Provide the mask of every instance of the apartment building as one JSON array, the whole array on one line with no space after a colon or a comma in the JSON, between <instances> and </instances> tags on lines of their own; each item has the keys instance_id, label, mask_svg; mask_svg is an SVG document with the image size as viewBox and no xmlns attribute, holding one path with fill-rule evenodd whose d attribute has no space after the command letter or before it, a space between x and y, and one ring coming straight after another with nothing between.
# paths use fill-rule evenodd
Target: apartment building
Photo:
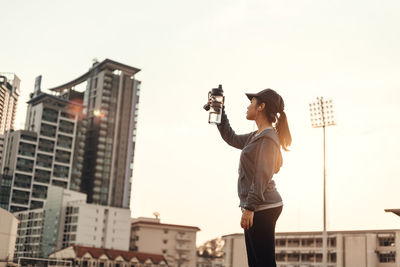
<instances>
[{"instance_id":1,"label":"apartment building","mask_svg":"<svg viewBox=\"0 0 400 267\"><path fill-rule=\"evenodd\" d=\"M196 253L196 233L201 230L198 227L190 226L161 223L159 218L148 218L140 217L138 218L132 219L131 227L130 250L148 253L161 254L166 258L169 266L178 267L195 267L197 258Z\"/></svg>"},{"instance_id":2,"label":"apartment building","mask_svg":"<svg viewBox=\"0 0 400 267\"><path fill-rule=\"evenodd\" d=\"M328 267L343 267L347 266L368 267L396 267L400 266L400 229L393 230L371 230L349 231L328 231ZM322 267L322 232L281 232L276 234L276 258L277 266L282 267ZM243 234L234 234L222 237L226 240L224 249L225 255L225 267L246 266L247 259Z\"/></svg>"},{"instance_id":3,"label":"apartment building","mask_svg":"<svg viewBox=\"0 0 400 267\"><path fill-rule=\"evenodd\" d=\"M18 235L15 246L14 258L25 257L41 257L42 255L41 250L44 219L45 214L44 209L37 209L33 210L29 210L15 213L14 214L19 221L18 226Z\"/></svg>"},{"instance_id":4,"label":"apartment building","mask_svg":"<svg viewBox=\"0 0 400 267\"><path fill-rule=\"evenodd\" d=\"M77 122L81 115L82 104L43 93L37 94L33 94L28 104L27 116L25 130L11 131L7 132L4 141L4 151L0 171L5 175L12 176L10 196L7 206L11 212L15 212L30 209L43 208L47 193L48 185L54 185L69 189L72 165L72 157L75 144L75 138L77 126Z\"/></svg>"},{"instance_id":5,"label":"apartment building","mask_svg":"<svg viewBox=\"0 0 400 267\"><path fill-rule=\"evenodd\" d=\"M118 208L86 203L86 195L82 193L66 189L56 186L49 186L45 207L41 209L29 210L14 213L20 221L18 228L18 234L15 257L46 257L54 251L74 245L86 246L110 249L128 250L130 238L130 209Z\"/></svg>"},{"instance_id":6,"label":"apartment building","mask_svg":"<svg viewBox=\"0 0 400 267\"><path fill-rule=\"evenodd\" d=\"M138 118L140 87L140 81L136 80L134 75L141 70L121 63L107 59L101 62L95 62L88 72L73 80L50 90L59 94L64 94L76 86L86 83L83 103L85 107L83 111L84 119L79 123L78 142L84 147L79 147L74 162L74 173L72 177L71 189L78 190L87 194L89 203L93 203L110 206L128 208L130 203L130 195L137 122Z\"/></svg>"}]
</instances>

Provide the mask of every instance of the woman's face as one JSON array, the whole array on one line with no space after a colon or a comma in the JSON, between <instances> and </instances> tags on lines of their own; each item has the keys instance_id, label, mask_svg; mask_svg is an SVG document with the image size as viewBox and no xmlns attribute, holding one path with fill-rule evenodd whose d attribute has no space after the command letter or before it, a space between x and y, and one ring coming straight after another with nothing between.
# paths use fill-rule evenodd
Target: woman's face
<instances>
[{"instance_id":1,"label":"woman's face","mask_svg":"<svg viewBox=\"0 0 400 267\"><path fill-rule=\"evenodd\" d=\"M247 108L247 113L246 118L249 120L255 120L257 113L257 108L259 107L257 103L257 99L254 97L253 97L250 103L250 104Z\"/></svg>"}]
</instances>

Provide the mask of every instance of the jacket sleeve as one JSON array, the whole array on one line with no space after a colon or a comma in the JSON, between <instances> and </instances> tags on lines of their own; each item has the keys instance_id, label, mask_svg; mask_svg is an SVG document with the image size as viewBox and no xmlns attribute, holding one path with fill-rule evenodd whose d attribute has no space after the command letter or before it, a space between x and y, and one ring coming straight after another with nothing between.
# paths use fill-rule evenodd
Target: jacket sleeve
<instances>
[{"instance_id":1,"label":"jacket sleeve","mask_svg":"<svg viewBox=\"0 0 400 267\"><path fill-rule=\"evenodd\" d=\"M258 204L264 201L264 193L275 172L277 161L279 155L276 143L269 138L260 138L256 153L255 164L255 168L254 177L252 177L252 182L245 205L246 209L254 211Z\"/></svg>"},{"instance_id":2,"label":"jacket sleeve","mask_svg":"<svg viewBox=\"0 0 400 267\"><path fill-rule=\"evenodd\" d=\"M225 108L223 108L221 120L221 123L217 126L223 140L230 145L234 147L239 149L243 149L245 145L247 140L251 134L250 132L249 134L237 135L235 132L231 127L229 121L225 112Z\"/></svg>"}]
</instances>

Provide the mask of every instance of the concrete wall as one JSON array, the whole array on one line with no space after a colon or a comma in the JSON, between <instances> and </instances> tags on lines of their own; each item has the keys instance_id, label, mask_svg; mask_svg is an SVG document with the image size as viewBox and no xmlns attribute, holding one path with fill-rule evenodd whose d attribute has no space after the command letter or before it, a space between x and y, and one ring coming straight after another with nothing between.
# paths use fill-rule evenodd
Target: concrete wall
<instances>
[{"instance_id":1,"label":"concrete wall","mask_svg":"<svg viewBox=\"0 0 400 267\"><path fill-rule=\"evenodd\" d=\"M247 266L247 257L245 243L244 235L242 234L232 234L234 235L230 235L224 236L222 237L225 242L224 247L224 259L225 267L238 267Z\"/></svg>"},{"instance_id":2,"label":"concrete wall","mask_svg":"<svg viewBox=\"0 0 400 267\"><path fill-rule=\"evenodd\" d=\"M103 247L108 249L129 250L130 230L130 210L128 209L116 208L91 204L81 203L76 203L71 205L71 206L79 208L76 238L75 244L85 246Z\"/></svg>"},{"instance_id":3,"label":"concrete wall","mask_svg":"<svg viewBox=\"0 0 400 267\"><path fill-rule=\"evenodd\" d=\"M5 260L12 261L14 253L17 235L18 224L18 220L14 216L14 215L5 210L0 208L0 262Z\"/></svg>"}]
</instances>

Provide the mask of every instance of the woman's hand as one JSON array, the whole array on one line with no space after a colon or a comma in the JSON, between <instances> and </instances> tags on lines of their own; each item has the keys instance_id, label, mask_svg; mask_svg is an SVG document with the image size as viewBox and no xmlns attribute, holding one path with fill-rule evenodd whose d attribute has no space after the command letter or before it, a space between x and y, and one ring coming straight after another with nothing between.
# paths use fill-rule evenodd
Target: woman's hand
<instances>
[{"instance_id":1,"label":"woman's hand","mask_svg":"<svg viewBox=\"0 0 400 267\"><path fill-rule=\"evenodd\" d=\"M245 209L242 214L241 221L241 223L240 224L243 229L246 230L250 229L253 225L254 212L249 210L247 210Z\"/></svg>"}]
</instances>

